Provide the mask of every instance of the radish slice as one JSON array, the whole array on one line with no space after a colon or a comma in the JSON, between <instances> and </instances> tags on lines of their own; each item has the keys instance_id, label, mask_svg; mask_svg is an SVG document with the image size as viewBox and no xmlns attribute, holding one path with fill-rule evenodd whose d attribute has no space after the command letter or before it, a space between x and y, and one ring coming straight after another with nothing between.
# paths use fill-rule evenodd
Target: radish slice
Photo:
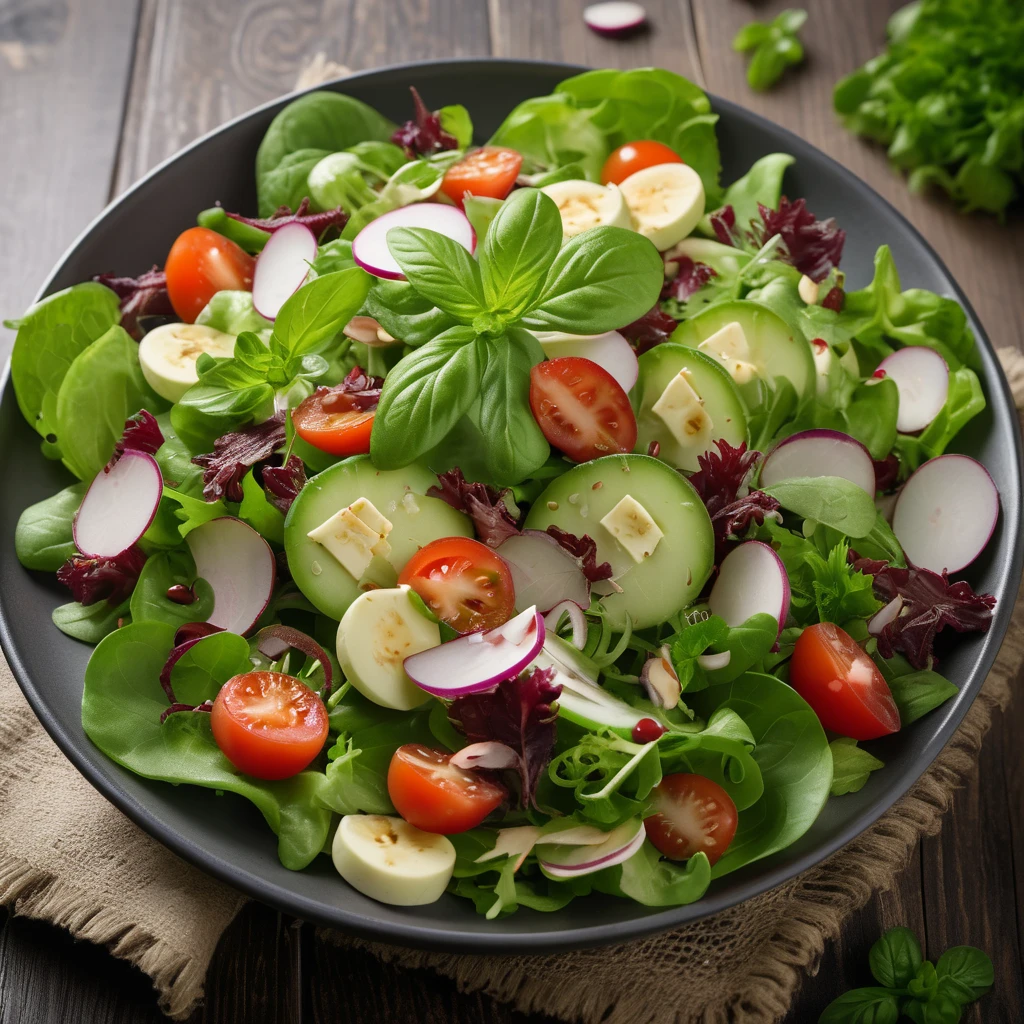
<instances>
[{"instance_id":1,"label":"radish slice","mask_svg":"<svg viewBox=\"0 0 1024 1024\"><path fill-rule=\"evenodd\" d=\"M873 497L875 493L875 470L870 454L861 443L849 435L831 429L811 429L790 436L781 441L766 457L761 467L760 482L762 487L769 487L776 483L797 478L829 476L845 478L860 487Z\"/></svg>"},{"instance_id":2,"label":"radish slice","mask_svg":"<svg viewBox=\"0 0 1024 1024\"><path fill-rule=\"evenodd\" d=\"M572 878L587 874L622 863L636 853L641 847L645 839L645 831L641 819L633 818L607 833L606 838L600 845L592 846L558 845L545 849L543 856L537 855L542 872L553 878Z\"/></svg>"},{"instance_id":3,"label":"radish slice","mask_svg":"<svg viewBox=\"0 0 1024 1024\"><path fill-rule=\"evenodd\" d=\"M895 352L880 363L878 369L895 382L899 395L899 405L897 419L897 430L903 433L913 433L924 429L936 418L947 400L949 385L949 370L945 361L935 350L922 346L909 346Z\"/></svg>"},{"instance_id":4,"label":"radish slice","mask_svg":"<svg viewBox=\"0 0 1024 1024\"><path fill-rule=\"evenodd\" d=\"M887 625L898 617L903 605L903 598L898 594L868 621L867 628L869 633L874 636L879 635Z\"/></svg>"},{"instance_id":5,"label":"radish slice","mask_svg":"<svg viewBox=\"0 0 1024 1024\"><path fill-rule=\"evenodd\" d=\"M111 468L101 470L90 486L73 520L73 535L76 546L81 553L90 557L111 558L126 550L139 540L153 521L162 495L163 481L158 464L150 454L128 448Z\"/></svg>"},{"instance_id":6,"label":"radish slice","mask_svg":"<svg viewBox=\"0 0 1024 1024\"><path fill-rule=\"evenodd\" d=\"M713 614L720 616L731 627L739 626L757 613L767 613L777 618L780 633L788 613L790 598L790 585L783 562L770 546L759 541L748 541L739 545L725 557L709 596L709 606Z\"/></svg>"},{"instance_id":7,"label":"radish slice","mask_svg":"<svg viewBox=\"0 0 1024 1024\"><path fill-rule=\"evenodd\" d=\"M587 634L587 625L583 608L572 600L565 600L554 606L545 616L545 628L553 633L557 633L558 626L563 614L568 614L572 629L572 644L578 650L583 650L586 644Z\"/></svg>"},{"instance_id":8,"label":"radish slice","mask_svg":"<svg viewBox=\"0 0 1024 1024\"><path fill-rule=\"evenodd\" d=\"M236 517L222 517L207 522L190 532L186 539L196 566L197 575L207 580L214 592L214 609L207 621L227 631L244 635L253 627L270 601L276 580L276 563L272 550L259 533Z\"/></svg>"},{"instance_id":9,"label":"radish slice","mask_svg":"<svg viewBox=\"0 0 1024 1024\"><path fill-rule=\"evenodd\" d=\"M553 332L539 332L537 336L548 358L567 357L580 357L589 359L605 369L628 394L638 379L639 368L636 353L624 336L616 330L599 335L576 336Z\"/></svg>"},{"instance_id":10,"label":"radish slice","mask_svg":"<svg viewBox=\"0 0 1024 1024\"><path fill-rule=\"evenodd\" d=\"M471 223L462 211L455 207L434 203L418 203L394 210L379 217L363 228L353 241L352 252L354 261L369 273L380 278L396 280L405 279L401 269L391 253L387 243L387 234L392 228L405 227L427 228L446 236L473 253L475 249L476 239Z\"/></svg>"},{"instance_id":11,"label":"radish slice","mask_svg":"<svg viewBox=\"0 0 1024 1024\"><path fill-rule=\"evenodd\" d=\"M910 564L937 572L955 573L973 562L982 552L994 532L999 512L999 493L987 470L977 461L966 456L946 454L928 461L911 476L901 490L893 516L893 530Z\"/></svg>"},{"instance_id":12,"label":"radish slice","mask_svg":"<svg viewBox=\"0 0 1024 1024\"><path fill-rule=\"evenodd\" d=\"M482 769L497 770L517 767L520 758L513 749L505 744L495 741L485 741L472 744L459 750L450 757L450 764L460 769Z\"/></svg>"},{"instance_id":13,"label":"radish slice","mask_svg":"<svg viewBox=\"0 0 1024 1024\"><path fill-rule=\"evenodd\" d=\"M584 9L583 16L585 24L592 30L598 34L613 38L623 36L637 30L646 23L647 17L645 9L639 4L622 0L606 0L608 1L591 5Z\"/></svg>"},{"instance_id":14,"label":"radish slice","mask_svg":"<svg viewBox=\"0 0 1024 1024\"><path fill-rule=\"evenodd\" d=\"M577 560L549 534L543 531L528 530L504 541L497 550L510 567L517 607L523 608L535 605L543 614L565 601L572 601L583 609L590 604L590 586Z\"/></svg>"},{"instance_id":15,"label":"radish slice","mask_svg":"<svg viewBox=\"0 0 1024 1024\"><path fill-rule=\"evenodd\" d=\"M518 674L532 661L543 645L545 634L544 621L534 606L530 607L501 626L487 632L469 634L406 658L403 666L410 679L424 691L434 696L448 698L493 689L497 684Z\"/></svg>"},{"instance_id":16,"label":"radish slice","mask_svg":"<svg viewBox=\"0 0 1024 1024\"><path fill-rule=\"evenodd\" d=\"M317 254L317 238L309 228L300 223L290 223L274 231L257 259L253 277L252 295L254 309L268 320L274 320L287 299L301 287Z\"/></svg>"}]
</instances>

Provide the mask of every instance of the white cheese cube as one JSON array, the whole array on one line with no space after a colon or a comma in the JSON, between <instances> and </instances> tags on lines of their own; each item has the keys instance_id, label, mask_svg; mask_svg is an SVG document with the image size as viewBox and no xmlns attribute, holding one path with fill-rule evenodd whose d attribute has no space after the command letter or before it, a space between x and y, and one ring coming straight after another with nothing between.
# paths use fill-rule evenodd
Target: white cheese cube
<instances>
[{"instance_id":1,"label":"white cheese cube","mask_svg":"<svg viewBox=\"0 0 1024 1024\"><path fill-rule=\"evenodd\" d=\"M741 385L748 382L757 375L757 367L749 361L750 348L742 327L737 321L726 325L698 345L699 350L716 359L726 368L736 383Z\"/></svg>"},{"instance_id":2,"label":"white cheese cube","mask_svg":"<svg viewBox=\"0 0 1024 1024\"><path fill-rule=\"evenodd\" d=\"M361 497L347 507L339 511L318 527L308 533L308 537L321 545L357 580L363 577L375 554L386 558L392 550L387 538L392 529L392 523L383 516L370 501Z\"/></svg>"},{"instance_id":3,"label":"white cheese cube","mask_svg":"<svg viewBox=\"0 0 1024 1024\"><path fill-rule=\"evenodd\" d=\"M704 406L703 400L692 386L692 376L689 370L683 369L669 383L651 409L663 421L679 445L686 449L696 448L702 453L711 447L713 423Z\"/></svg>"},{"instance_id":4,"label":"white cheese cube","mask_svg":"<svg viewBox=\"0 0 1024 1024\"><path fill-rule=\"evenodd\" d=\"M600 520L601 524L627 552L635 562L639 563L651 555L664 535L662 531L644 507L630 495L626 495Z\"/></svg>"}]
</instances>

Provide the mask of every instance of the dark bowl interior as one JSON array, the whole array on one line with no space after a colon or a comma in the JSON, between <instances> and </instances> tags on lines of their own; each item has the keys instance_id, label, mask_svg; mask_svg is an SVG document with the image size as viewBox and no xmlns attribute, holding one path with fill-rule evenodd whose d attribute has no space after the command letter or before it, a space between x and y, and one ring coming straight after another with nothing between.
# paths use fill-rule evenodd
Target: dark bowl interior
<instances>
[{"instance_id":1,"label":"dark bowl interior","mask_svg":"<svg viewBox=\"0 0 1024 1024\"><path fill-rule=\"evenodd\" d=\"M91 649L60 634L50 623L51 609L66 599L52 576L25 572L14 557L13 535L20 510L72 482L65 469L40 455L36 436L19 414L9 379L0 402L0 478L9 482L0 511L0 638L16 677L44 725L70 759L109 800L177 853L254 897L304 918L360 935L407 945L468 951L537 951L621 940L707 916L787 880L823 859L865 829L913 784L952 735L982 685L1007 627L1020 573L1021 456L1016 414L992 349L968 307L979 342L989 408L958 438L956 449L977 457L988 467L1002 495L1002 516L992 543L966 576L977 589L994 593L999 601L990 633L962 638L943 661L943 670L961 687L958 697L903 732L875 746L887 765L859 792L830 802L812 829L795 845L713 884L705 898L691 906L651 911L631 902L603 897L582 898L554 915L522 910L506 920L491 922L476 914L469 902L448 895L432 906L406 909L375 903L342 883L326 856L302 873L288 872L277 861L275 839L256 810L242 799L140 779L105 758L85 737L79 720L83 675ZM229 209L254 210L253 159L266 125L287 100L279 100L251 112L198 141L156 170L106 210L74 244L40 293L45 294L108 270L134 274L163 259L176 234L195 221L196 212L219 200ZM921 286L966 301L942 263L913 227L879 196L834 161L794 135L730 103L715 100L726 182L744 173L755 158L780 149L798 157L785 182L789 196L804 196L818 216L835 216L848 233L844 263L852 288L870 280L873 254L881 242L891 246L905 286ZM480 138L486 138L517 101L546 92L575 69L556 64L484 60L427 63L357 74L331 87L372 104L397 121L407 117L409 83L416 83L431 107L462 101L470 108Z\"/></svg>"}]
</instances>

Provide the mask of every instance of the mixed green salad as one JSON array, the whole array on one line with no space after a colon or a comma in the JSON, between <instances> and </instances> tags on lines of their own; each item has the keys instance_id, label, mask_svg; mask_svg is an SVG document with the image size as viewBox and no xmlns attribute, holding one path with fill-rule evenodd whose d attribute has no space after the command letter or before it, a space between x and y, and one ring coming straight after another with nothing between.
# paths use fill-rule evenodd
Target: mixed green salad
<instances>
[{"instance_id":1,"label":"mixed green salad","mask_svg":"<svg viewBox=\"0 0 1024 1024\"><path fill-rule=\"evenodd\" d=\"M516 107L482 148L464 106L429 110L413 88L414 117L401 127L340 92L309 92L272 120L256 159L257 217L211 207L175 241L164 264L133 278L105 274L47 297L18 320L11 372L21 412L78 482L22 512L15 544L26 569L54 573L74 598L52 613L57 628L95 647L84 678L84 731L112 760L145 777L237 794L254 803L278 837L280 862L298 871L326 853L347 882L375 900L414 906L455 892L491 918L523 906L549 912L593 891L663 907L697 901L715 878L788 847L808 831L829 798L861 789L886 755L875 741L911 724L957 693L936 667L950 631L986 631L995 600L952 578L980 555L997 523L999 495L981 464L945 449L984 405L972 333L956 301L921 289L903 290L888 247L880 246L869 285L848 291L840 265L845 231L782 193L789 154L765 154L738 180L723 186L712 108L699 87L663 69L585 72Z\"/></svg>"}]
</instances>

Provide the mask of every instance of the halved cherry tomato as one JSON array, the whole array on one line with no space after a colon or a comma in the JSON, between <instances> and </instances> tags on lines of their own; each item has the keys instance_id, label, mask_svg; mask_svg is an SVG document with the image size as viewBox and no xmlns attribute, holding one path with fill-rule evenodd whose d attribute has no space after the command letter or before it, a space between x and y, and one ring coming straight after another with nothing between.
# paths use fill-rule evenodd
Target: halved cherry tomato
<instances>
[{"instance_id":1,"label":"halved cherry tomato","mask_svg":"<svg viewBox=\"0 0 1024 1024\"><path fill-rule=\"evenodd\" d=\"M447 835L464 832L477 826L507 798L506 788L479 773L458 768L449 764L451 755L417 744L407 744L397 749L390 763L387 782L389 796L399 814L408 822L423 831Z\"/></svg>"},{"instance_id":2,"label":"halved cherry tomato","mask_svg":"<svg viewBox=\"0 0 1024 1024\"><path fill-rule=\"evenodd\" d=\"M306 768L321 750L328 733L328 715L322 699L300 680L279 672L261 670L244 673L231 678L221 687L213 706L211 717L213 736L219 748L239 771L260 779L273 780L291 777Z\"/></svg>"},{"instance_id":3,"label":"halved cherry tomato","mask_svg":"<svg viewBox=\"0 0 1024 1024\"><path fill-rule=\"evenodd\" d=\"M350 394L326 388L319 388L292 411L293 426L299 437L320 450L335 456L347 456L369 453L371 430L375 414L374 410L360 410L358 401Z\"/></svg>"},{"instance_id":4,"label":"halved cherry tomato","mask_svg":"<svg viewBox=\"0 0 1024 1024\"><path fill-rule=\"evenodd\" d=\"M504 199L512 189L518 176L523 160L522 155L515 150L502 147L484 147L469 154L447 170L441 185L441 191L462 209L464 195L467 191L476 196Z\"/></svg>"},{"instance_id":5,"label":"halved cherry tomato","mask_svg":"<svg viewBox=\"0 0 1024 1024\"><path fill-rule=\"evenodd\" d=\"M256 260L232 241L210 229L202 227L192 227L183 232L172 245L165 264L168 295L175 312L184 322L192 323L216 292L223 290L251 290Z\"/></svg>"},{"instance_id":6,"label":"halved cherry tomato","mask_svg":"<svg viewBox=\"0 0 1024 1024\"><path fill-rule=\"evenodd\" d=\"M859 740L869 740L896 732L901 726L899 712L887 683L875 663L846 632L834 624L826 622L810 626L802 632L796 643L790 665L790 683L813 709L826 729Z\"/></svg>"},{"instance_id":7,"label":"halved cherry tomato","mask_svg":"<svg viewBox=\"0 0 1024 1024\"><path fill-rule=\"evenodd\" d=\"M657 812L644 820L647 837L659 852L670 860L685 860L703 850L712 866L722 857L735 835L738 819L736 806L726 791L717 782L697 774L679 773L665 776L652 793Z\"/></svg>"},{"instance_id":8,"label":"halved cherry tomato","mask_svg":"<svg viewBox=\"0 0 1024 1024\"><path fill-rule=\"evenodd\" d=\"M667 163L683 163L684 161L668 146L654 140L641 140L627 143L614 150L607 159L602 169L601 180L604 184L620 184L632 174L649 167Z\"/></svg>"},{"instance_id":9,"label":"halved cherry tomato","mask_svg":"<svg viewBox=\"0 0 1024 1024\"><path fill-rule=\"evenodd\" d=\"M436 540L419 549L408 561L399 575L398 582L412 587L436 616L461 634L496 628L513 615L515 598L511 573L506 562L490 548L475 540L462 537L451 537Z\"/></svg>"},{"instance_id":10,"label":"halved cherry tomato","mask_svg":"<svg viewBox=\"0 0 1024 1024\"><path fill-rule=\"evenodd\" d=\"M632 452L637 440L637 423L627 395L615 379L602 367L590 360L580 357L560 357L537 364L531 371L529 400L534 417L548 442L577 462L583 462L606 455Z\"/></svg>"}]
</instances>

